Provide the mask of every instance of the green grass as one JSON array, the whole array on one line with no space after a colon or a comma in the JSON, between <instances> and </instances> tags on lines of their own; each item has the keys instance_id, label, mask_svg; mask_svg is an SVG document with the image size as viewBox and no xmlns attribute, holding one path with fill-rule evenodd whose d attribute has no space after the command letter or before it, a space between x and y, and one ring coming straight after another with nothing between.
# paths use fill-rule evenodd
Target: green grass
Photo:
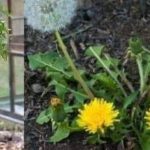
<instances>
[{"instance_id":1,"label":"green grass","mask_svg":"<svg viewBox=\"0 0 150 150\"><path fill-rule=\"evenodd\" d=\"M9 95L9 72L8 61L3 61L5 60L0 59L0 97L10 96ZM24 90L24 84L23 86L24 80L24 60L22 58L16 57L14 58L15 62L15 77L16 89L16 93L18 94L22 94Z\"/></svg>"},{"instance_id":2,"label":"green grass","mask_svg":"<svg viewBox=\"0 0 150 150\"><path fill-rule=\"evenodd\" d=\"M23 126L19 124L14 123L10 121L4 120L0 118L0 131L17 131L15 132L23 131Z\"/></svg>"}]
</instances>

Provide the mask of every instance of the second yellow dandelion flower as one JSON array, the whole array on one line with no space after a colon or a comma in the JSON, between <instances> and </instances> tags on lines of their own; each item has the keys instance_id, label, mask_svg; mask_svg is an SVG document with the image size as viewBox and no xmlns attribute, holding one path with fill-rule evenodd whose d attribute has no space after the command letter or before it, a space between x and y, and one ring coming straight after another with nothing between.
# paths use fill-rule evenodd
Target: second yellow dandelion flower
<instances>
[{"instance_id":1,"label":"second yellow dandelion flower","mask_svg":"<svg viewBox=\"0 0 150 150\"><path fill-rule=\"evenodd\" d=\"M147 129L150 129L150 109L147 111L146 112L145 117L144 117L146 121Z\"/></svg>"}]
</instances>

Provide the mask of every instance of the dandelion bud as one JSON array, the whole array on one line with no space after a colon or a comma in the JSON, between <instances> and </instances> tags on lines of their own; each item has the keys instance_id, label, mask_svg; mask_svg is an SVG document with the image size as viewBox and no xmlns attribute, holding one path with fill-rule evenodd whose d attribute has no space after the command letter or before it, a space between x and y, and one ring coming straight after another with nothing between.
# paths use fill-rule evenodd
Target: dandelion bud
<instances>
[{"instance_id":1,"label":"dandelion bud","mask_svg":"<svg viewBox=\"0 0 150 150\"><path fill-rule=\"evenodd\" d=\"M64 120L66 116L65 109L64 111L64 106L62 102L59 98L55 97L53 97L50 101L50 103L52 107L50 108L52 108L52 112L50 113L52 113L52 117L55 122L60 122L64 121Z\"/></svg>"},{"instance_id":2,"label":"dandelion bud","mask_svg":"<svg viewBox=\"0 0 150 150\"><path fill-rule=\"evenodd\" d=\"M129 41L129 45L131 52L135 55L136 55L142 52L143 51L142 42L139 38L131 38Z\"/></svg>"},{"instance_id":3,"label":"dandelion bud","mask_svg":"<svg viewBox=\"0 0 150 150\"><path fill-rule=\"evenodd\" d=\"M54 97L50 100L50 104L55 107L56 106L60 105L61 104L62 104L61 100L59 98L55 97Z\"/></svg>"}]
</instances>

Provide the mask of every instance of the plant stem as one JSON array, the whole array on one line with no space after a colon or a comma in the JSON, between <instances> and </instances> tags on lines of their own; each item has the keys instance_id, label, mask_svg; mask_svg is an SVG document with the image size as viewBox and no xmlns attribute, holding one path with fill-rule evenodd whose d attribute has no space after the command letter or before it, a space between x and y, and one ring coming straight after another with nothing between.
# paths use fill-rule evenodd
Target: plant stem
<instances>
[{"instance_id":1,"label":"plant stem","mask_svg":"<svg viewBox=\"0 0 150 150\"><path fill-rule=\"evenodd\" d=\"M97 137L99 144L101 144L101 140L100 135L98 132Z\"/></svg>"},{"instance_id":2,"label":"plant stem","mask_svg":"<svg viewBox=\"0 0 150 150\"><path fill-rule=\"evenodd\" d=\"M150 50L149 50L145 47L144 46L142 47L144 51L150 54Z\"/></svg>"},{"instance_id":3,"label":"plant stem","mask_svg":"<svg viewBox=\"0 0 150 150\"><path fill-rule=\"evenodd\" d=\"M136 59L136 60L138 67L140 78L140 94L142 95L144 88L145 85L144 80L144 75L143 71L142 60L141 55L138 55Z\"/></svg>"},{"instance_id":4,"label":"plant stem","mask_svg":"<svg viewBox=\"0 0 150 150\"><path fill-rule=\"evenodd\" d=\"M135 113L137 112L135 112L137 107L133 107L132 109L131 116L131 123L132 121L131 126L132 128L139 141L140 147L142 146L141 139L141 137L139 133L141 132L135 128L137 127L134 126L134 124L135 120L134 122L135 117Z\"/></svg>"},{"instance_id":5,"label":"plant stem","mask_svg":"<svg viewBox=\"0 0 150 150\"><path fill-rule=\"evenodd\" d=\"M144 78L145 84L147 83L150 72L150 68L149 70L150 66L150 63L148 62L147 61L147 66L146 66L144 74Z\"/></svg>"},{"instance_id":6,"label":"plant stem","mask_svg":"<svg viewBox=\"0 0 150 150\"><path fill-rule=\"evenodd\" d=\"M91 91L88 87L87 85L81 76L79 72L74 64L67 51L67 49L63 41L59 32L57 31L56 30L55 34L58 41L59 46L61 49L69 64L72 69L75 79L78 80L78 81L84 90L86 94L87 94L90 99L93 99L94 97L93 93Z\"/></svg>"},{"instance_id":7,"label":"plant stem","mask_svg":"<svg viewBox=\"0 0 150 150\"><path fill-rule=\"evenodd\" d=\"M139 132L135 127L133 124L131 125L134 132L137 137L139 142L139 145L142 149L142 143L141 140L142 142L141 135L139 133Z\"/></svg>"},{"instance_id":8,"label":"plant stem","mask_svg":"<svg viewBox=\"0 0 150 150\"><path fill-rule=\"evenodd\" d=\"M126 77L124 73L119 71L118 68L115 68L116 71L120 76L122 80L123 82L124 80L124 82L129 89L132 93L135 92L135 91L132 84Z\"/></svg>"},{"instance_id":9,"label":"plant stem","mask_svg":"<svg viewBox=\"0 0 150 150\"><path fill-rule=\"evenodd\" d=\"M103 67L115 81L118 85L122 92L125 97L127 96L127 94L123 87L119 81L113 74L111 71L103 61L95 52L91 46L90 48L91 50L94 55L102 65Z\"/></svg>"},{"instance_id":10,"label":"plant stem","mask_svg":"<svg viewBox=\"0 0 150 150\"><path fill-rule=\"evenodd\" d=\"M119 70L116 66L111 63L115 70L119 75L124 82L132 93L133 92L135 91L132 84L126 77L124 73ZM109 58L105 53L104 57L105 56L108 61L109 59Z\"/></svg>"}]
</instances>

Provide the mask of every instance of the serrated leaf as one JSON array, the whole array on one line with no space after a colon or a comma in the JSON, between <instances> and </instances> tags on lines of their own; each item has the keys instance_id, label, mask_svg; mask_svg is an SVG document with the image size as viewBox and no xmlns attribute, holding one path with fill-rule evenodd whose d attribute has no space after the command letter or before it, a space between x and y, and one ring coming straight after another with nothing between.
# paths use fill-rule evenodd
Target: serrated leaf
<instances>
[{"instance_id":1,"label":"serrated leaf","mask_svg":"<svg viewBox=\"0 0 150 150\"><path fill-rule=\"evenodd\" d=\"M72 94L74 95L77 102L81 104L84 104L85 98L85 96L81 95L81 94L77 92Z\"/></svg>"},{"instance_id":2,"label":"serrated leaf","mask_svg":"<svg viewBox=\"0 0 150 150\"><path fill-rule=\"evenodd\" d=\"M108 62L109 60L110 65L114 66L118 66L119 62L119 59L113 58L106 54L104 54L105 57Z\"/></svg>"},{"instance_id":3,"label":"serrated leaf","mask_svg":"<svg viewBox=\"0 0 150 150\"><path fill-rule=\"evenodd\" d=\"M116 89L117 88L116 84L112 78L105 73L101 73L96 75L95 74L94 78L99 81L100 81L101 85L106 88L112 89Z\"/></svg>"},{"instance_id":4,"label":"serrated leaf","mask_svg":"<svg viewBox=\"0 0 150 150\"><path fill-rule=\"evenodd\" d=\"M69 65L68 64L64 58L65 57L57 57L57 58L54 63L56 64L54 64L56 68L60 69L61 70L65 70L63 69L68 68Z\"/></svg>"},{"instance_id":5,"label":"serrated leaf","mask_svg":"<svg viewBox=\"0 0 150 150\"><path fill-rule=\"evenodd\" d=\"M74 110L75 108L77 110L79 107L79 105L77 104L70 105L69 103L65 103L64 105L64 109L66 113L72 113Z\"/></svg>"},{"instance_id":6,"label":"serrated leaf","mask_svg":"<svg viewBox=\"0 0 150 150\"><path fill-rule=\"evenodd\" d=\"M92 46L92 48L95 52L96 54L100 56L102 52L102 51L104 48L104 46L102 45L98 45L100 46ZM90 56L94 56L93 53L92 53L90 48L89 48L85 51L85 55Z\"/></svg>"},{"instance_id":7,"label":"serrated leaf","mask_svg":"<svg viewBox=\"0 0 150 150\"><path fill-rule=\"evenodd\" d=\"M57 94L60 98L64 98L64 97L68 90L67 89L62 87L58 85L55 85L55 90Z\"/></svg>"},{"instance_id":8,"label":"serrated leaf","mask_svg":"<svg viewBox=\"0 0 150 150\"><path fill-rule=\"evenodd\" d=\"M95 89L95 91L94 92L97 97L102 97L106 99L110 99L108 98L109 95L108 94L106 94L106 90L103 89L99 86L99 88L98 89ZM107 97L107 98L106 97Z\"/></svg>"},{"instance_id":9,"label":"serrated leaf","mask_svg":"<svg viewBox=\"0 0 150 150\"><path fill-rule=\"evenodd\" d=\"M142 46L143 50L147 53L145 54L150 54L150 50L148 49L144 46Z\"/></svg>"},{"instance_id":10,"label":"serrated leaf","mask_svg":"<svg viewBox=\"0 0 150 150\"><path fill-rule=\"evenodd\" d=\"M141 142L142 146L142 150L149 150L150 148L150 133L146 134L146 132L143 136L142 134L142 141Z\"/></svg>"},{"instance_id":11,"label":"serrated leaf","mask_svg":"<svg viewBox=\"0 0 150 150\"><path fill-rule=\"evenodd\" d=\"M71 132L78 132L83 130L81 127L80 128L77 122L77 118L79 117L77 117L73 119L71 123L70 128Z\"/></svg>"},{"instance_id":12,"label":"serrated leaf","mask_svg":"<svg viewBox=\"0 0 150 150\"><path fill-rule=\"evenodd\" d=\"M138 91L135 92L131 94L127 97L125 98L123 106L123 109L127 109L135 100L136 102L137 94L138 96Z\"/></svg>"},{"instance_id":13,"label":"serrated leaf","mask_svg":"<svg viewBox=\"0 0 150 150\"><path fill-rule=\"evenodd\" d=\"M92 79L87 81L86 82L86 83L88 86L89 87L92 89L96 82L96 80L93 76Z\"/></svg>"},{"instance_id":14,"label":"serrated leaf","mask_svg":"<svg viewBox=\"0 0 150 150\"><path fill-rule=\"evenodd\" d=\"M36 118L36 123L40 124L41 125L50 121L51 117L51 108L50 107L40 113L37 119Z\"/></svg>"},{"instance_id":15,"label":"serrated leaf","mask_svg":"<svg viewBox=\"0 0 150 150\"><path fill-rule=\"evenodd\" d=\"M98 136L96 134L88 136L87 141L89 144L95 144L99 142L98 140Z\"/></svg>"},{"instance_id":16,"label":"serrated leaf","mask_svg":"<svg viewBox=\"0 0 150 150\"><path fill-rule=\"evenodd\" d=\"M101 58L104 64L109 68L111 66L111 62L103 58ZM103 66L99 61L98 59L96 62L97 67L99 67L103 68Z\"/></svg>"},{"instance_id":17,"label":"serrated leaf","mask_svg":"<svg viewBox=\"0 0 150 150\"><path fill-rule=\"evenodd\" d=\"M59 56L57 53L51 52L49 53L40 53L33 55L29 55L28 57L29 61L29 65L31 69L35 70L36 69L41 68L46 69L47 67L49 71L52 71L59 72L69 77L69 76L65 71L65 70L68 66L66 61L65 63L66 60L64 58L60 57Z\"/></svg>"},{"instance_id":18,"label":"serrated leaf","mask_svg":"<svg viewBox=\"0 0 150 150\"><path fill-rule=\"evenodd\" d=\"M57 80L53 80L50 84L51 85L59 86L61 88L65 90L63 91L67 91L65 92L69 91L73 93L73 94L77 94L81 96L81 97L88 98L88 96L78 91L76 91L70 88L64 84L61 83L56 81Z\"/></svg>"},{"instance_id":19,"label":"serrated leaf","mask_svg":"<svg viewBox=\"0 0 150 150\"><path fill-rule=\"evenodd\" d=\"M130 131L127 129L129 125L125 125L125 124L121 122L117 124L116 124L114 129L113 132L110 132L108 133L111 138L113 141L113 142L117 143L115 142L118 142L124 138L124 134L125 135Z\"/></svg>"},{"instance_id":20,"label":"serrated leaf","mask_svg":"<svg viewBox=\"0 0 150 150\"><path fill-rule=\"evenodd\" d=\"M47 77L52 79L61 81L63 77L64 79L64 76L59 72L51 71L47 69L46 72Z\"/></svg>"},{"instance_id":21,"label":"serrated leaf","mask_svg":"<svg viewBox=\"0 0 150 150\"><path fill-rule=\"evenodd\" d=\"M96 134L94 134L89 136L88 135L87 142L87 143L92 144L102 144L107 143L105 141L98 137L100 135Z\"/></svg>"},{"instance_id":22,"label":"serrated leaf","mask_svg":"<svg viewBox=\"0 0 150 150\"><path fill-rule=\"evenodd\" d=\"M70 130L67 124L65 123L63 123L59 125L56 131L52 137L50 137L50 142L56 143L66 138L70 135Z\"/></svg>"},{"instance_id":23,"label":"serrated leaf","mask_svg":"<svg viewBox=\"0 0 150 150\"><path fill-rule=\"evenodd\" d=\"M45 63L43 62L42 57L43 54L41 53L40 53L33 55L29 55L28 57L29 63L29 67L34 70L38 68L41 68L46 67Z\"/></svg>"},{"instance_id":24,"label":"serrated leaf","mask_svg":"<svg viewBox=\"0 0 150 150\"><path fill-rule=\"evenodd\" d=\"M66 117L66 113L64 109L64 105L62 104L63 105L53 106L52 107L52 112L51 110L52 114L51 112L52 116L52 119L56 122L63 122Z\"/></svg>"},{"instance_id":25,"label":"serrated leaf","mask_svg":"<svg viewBox=\"0 0 150 150\"><path fill-rule=\"evenodd\" d=\"M78 69L79 72L82 77L86 72L85 71L85 70Z\"/></svg>"},{"instance_id":26,"label":"serrated leaf","mask_svg":"<svg viewBox=\"0 0 150 150\"><path fill-rule=\"evenodd\" d=\"M113 71L111 71L111 73L115 79L117 79L119 75L117 72Z\"/></svg>"},{"instance_id":27,"label":"serrated leaf","mask_svg":"<svg viewBox=\"0 0 150 150\"><path fill-rule=\"evenodd\" d=\"M63 80L61 80L61 84L59 81L59 83L55 80L53 79L51 83L50 84L50 85L54 85L55 87L55 91L58 96L63 99L65 95L68 91L67 87L68 87L67 83Z\"/></svg>"}]
</instances>

